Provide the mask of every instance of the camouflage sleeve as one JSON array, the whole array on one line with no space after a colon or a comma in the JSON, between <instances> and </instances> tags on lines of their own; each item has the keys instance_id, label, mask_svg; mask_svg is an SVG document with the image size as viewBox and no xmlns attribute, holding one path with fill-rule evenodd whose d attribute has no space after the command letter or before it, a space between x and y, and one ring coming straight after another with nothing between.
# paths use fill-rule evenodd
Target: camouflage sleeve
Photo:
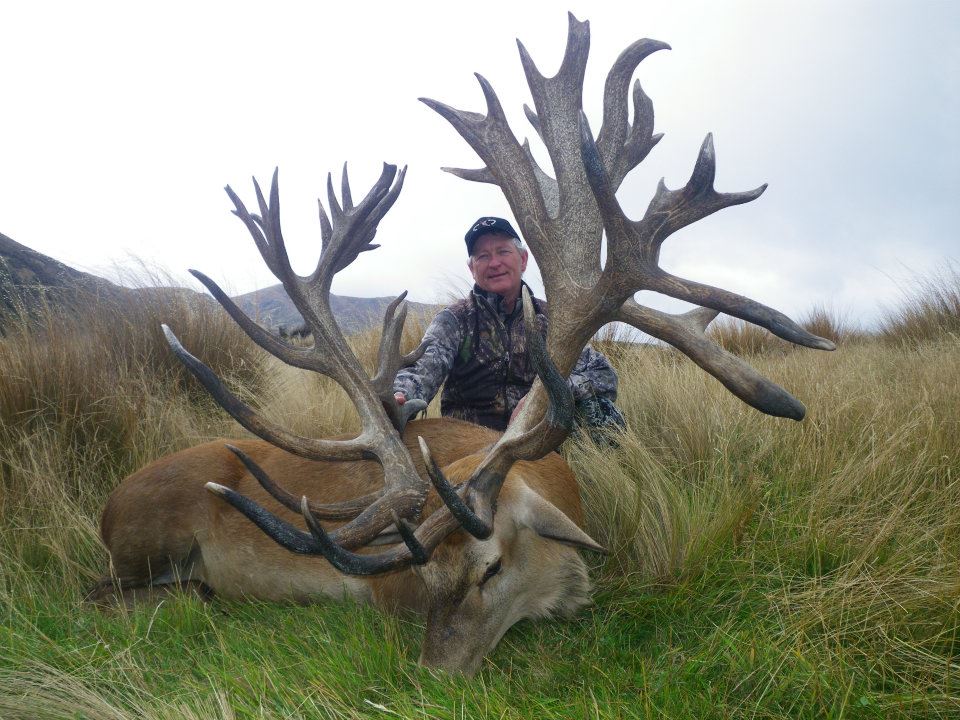
<instances>
[{"instance_id":1,"label":"camouflage sleeve","mask_svg":"<svg viewBox=\"0 0 960 720\"><path fill-rule=\"evenodd\" d=\"M429 403L445 380L451 369L462 339L460 324L450 310L443 310L438 314L427 328L424 339L429 344L423 355L414 365L399 371L394 382L394 392L402 392L408 399L421 399Z\"/></svg>"},{"instance_id":2,"label":"camouflage sleeve","mask_svg":"<svg viewBox=\"0 0 960 720\"><path fill-rule=\"evenodd\" d=\"M573 392L575 400L579 401L589 397L596 397L605 398L613 402L617 399L618 379L616 373L605 356L588 345L584 349L569 378L569 383Z\"/></svg>"}]
</instances>

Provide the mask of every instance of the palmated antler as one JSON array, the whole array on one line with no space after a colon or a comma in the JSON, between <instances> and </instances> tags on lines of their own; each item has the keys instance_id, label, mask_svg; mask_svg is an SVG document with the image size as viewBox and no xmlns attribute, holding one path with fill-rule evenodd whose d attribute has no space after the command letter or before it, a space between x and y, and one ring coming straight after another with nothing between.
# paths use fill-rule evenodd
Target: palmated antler
<instances>
[{"instance_id":1,"label":"palmated antler","mask_svg":"<svg viewBox=\"0 0 960 720\"><path fill-rule=\"evenodd\" d=\"M637 81L633 86L634 120L629 122L628 100L630 80L641 60L669 45L645 38L629 46L614 63L605 83L603 125L595 140L582 109L582 91L589 46L589 24L570 15L566 52L558 73L549 79L541 74L523 45L517 44L536 110L525 107L527 117L548 150L556 177L551 177L535 163L527 143L520 143L510 129L498 98L485 78L477 76L488 107L485 115L458 110L429 99L422 100L451 123L483 160L486 167L470 170L444 168L465 179L500 185L540 267L550 308L548 351L564 377L571 371L584 345L599 328L612 321L624 321L680 349L741 399L765 413L800 420L805 413L801 402L707 338L703 329L721 311L756 324L789 341L817 349L833 350L833 342L810 334L780 312L734 293L674 276L658 267L660 246L670 234L721 209L757 199L766 186L742 193L718 193L714 188L715 160L712 136L707 134L687 185L670 191L662 181L643 218L635 222L624 215L615 194L625 176L645 158L662 136L654 134L654 108ZM512 461L543 456L537 422L547 409L542 387L535 384L521 414L468 482L467 498L477 520L463 519L464 525L478 528L478 538L488 532L499 487ZM641 290L651 290L703 306L689 313L672 315L638 305L632 297ZM606 262L601 269L601 240L605 231L608 241Z\"/></svg>"},{"instance_id":2,"label":"palmated antler","mask_svg":"<svg viewBox=\"0 0 960 720\"><path fill-rule=\"evenodd\" d=\"M397 172L396 166L385 165L380 178L359 205L353 205L346 168L342 177L342 208L328 176L329 219L320 204L322 251L317 267L309 277L297 276L291 268L280 227L278 179L275 171L268 201L254 179L260 214L251 214L229 186L225 189L235 205L234 213L244 222L270 271L278 278L314 337L313 347L295 348L250 320L213 280L197 271L190 271L201 281L254 342L288 364L329 376L345 389L358 410L362 426L361 434L350 440L325 440L299 437L267 421L228 390L212 371L184 349L170 329L163 327L171 347L215 399L244 427L272 444L306 458L328 460L377 459L385 472L383 492L332 505L312 508L319 517L352 520L332 533L334 540L347 548L364 546L394 522L394 517L418 518L430 485L420 476L398 432L410 414L424 406L413 402L407 412L401 412L393 397L391 382L398 369L417 361L424 347L404 356L398 351L406 311L405 292L387 307L379 355L379 367L374 379L369 379L347 343L330 309L329 294L333 276L352 262L361 253L379 247L372 243L379 222L395 201L401 189L405 171ZM282 503L300 505L274 484L268 488Z\"/></svg>"}]
</instances>

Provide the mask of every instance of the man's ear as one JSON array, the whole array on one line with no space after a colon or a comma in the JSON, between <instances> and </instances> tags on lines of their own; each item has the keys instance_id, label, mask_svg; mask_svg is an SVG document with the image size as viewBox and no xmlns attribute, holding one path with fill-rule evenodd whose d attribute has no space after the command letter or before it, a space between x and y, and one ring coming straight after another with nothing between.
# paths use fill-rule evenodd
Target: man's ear
<instances>
[{"instance_id":1,"label":"man's ear","mask_svg":"<svg viewBox=\"0 0 960 720\"><path fill-rule=\"evenodd\" d=\"M535 492L528 489L523 498L523 508L520 518L522 524L532 529L540 536L549 539L574 547L606 554L606 550L581 529L560 510L554 505Z\"/></svg>"},{"instance_id":2,"label":"man's ear","mask_svg":"<svg viewBox=\"0 0 960 720\"><path fill-rule=\"evenodd\" d=\"M521 273L526 271L529 256L528 252L525 248L520 250L521 258Z\"/></svg>"}]
</instances>

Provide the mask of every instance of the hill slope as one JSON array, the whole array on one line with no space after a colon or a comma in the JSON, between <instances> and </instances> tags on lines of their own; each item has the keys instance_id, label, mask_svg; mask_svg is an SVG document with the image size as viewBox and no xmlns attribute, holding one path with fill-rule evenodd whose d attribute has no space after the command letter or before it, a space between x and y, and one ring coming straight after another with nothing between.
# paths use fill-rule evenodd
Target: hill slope
<instances>
[{"instance_id":1,"label":"hill slope","mask_svg":"<svg viewBox=\"0 0 960 720\"><path fill-rule=\"evenodd\" d=\"M200 302L214 302L209 295L184 288L127 288L95 275L77 270L0 234L0 333L2 333L4 315L25 313L29 315L46 305L65 312L81 312L91 299L112 302L137 302L147 294L153 296L166 293L186 295ZM291 330L303 324L302 318L280 285L280 284L234 297L241 309L263 326L273 331L283 326ZM385 308L393 297L359 298L330 294L331 308L345 335L353 334L381 325ZM421 303L409 302L410 311L433 314L438 307Z\"/></svg>"},{"instance_id":2,"label":"hill slope","mask_svg":"<svg viewBox=\"0 0 960 720\"><path fill-rule=\"evenodd\" d=\"M234 301L249 315L264 327L275 330L281 325L289 331L303 324L303 319L292 303L281 285L276 285L234 297ZM330 294L331 308L344 333L349 335L380 325L386 306L395 298L391 297L362 298ZM409 310L414 313L434 313L439 307L432 305L408 301Z\"/></svg>"}]
</instances>

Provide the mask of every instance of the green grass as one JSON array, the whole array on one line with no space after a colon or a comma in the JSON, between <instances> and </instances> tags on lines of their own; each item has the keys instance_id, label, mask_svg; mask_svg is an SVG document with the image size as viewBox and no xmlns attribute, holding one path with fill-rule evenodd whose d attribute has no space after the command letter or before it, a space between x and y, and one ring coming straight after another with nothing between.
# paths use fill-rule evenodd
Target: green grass
<instances>
[{"instance_id":1,"label":"green grass","mask_svg":"<svg viewBox=\"0 0 960 720\"><path fill-rule=\"evenodd\" d=\"M33 628L31 635L8 635L7 652L18 658L46 657L47 667L30 667L33 682L43 678L60 686L59 675L83 679L82 691L111 698L114 705L125 707L139 695L167 702L176 697L212 704L220 694L239 717L280 716L350 717L377 715L375 703L405 717L501 716L530 717L603 717L716 716L757 705L792 716L792 710L807 710L824 717L830 706L844 703L844 673L818 669L797 652L785 673L772 629L754 626L739 587L729 581L649 593L627 588L600 592L596 607L571 622L520 625L508 635L476 681L468 682L425 671L414 664L420 624L334 603L307 608L238 603L203 604L184 599L169 602L157 610L118 618L81 614L74 623L62 623L62 613L77 613L69 604L18 619ZM40 717L38 702L10 702L0 706L11 717ZM728 567L715 569L732 578ZM804 692L817 684L819 693Z\"/></svg>"},{"instance_id":2,"label":"green grass","mask_svg":"<svg viewBox=\"0 0 960 720\"><path fill-rule=\"evenodd\" d=\"M124 360L116 391L105 393L116 353L82 353L64 343L56 367L71 383L42 382L44 402L31 404L30 387L12 376L42 377L41 353L16 333L0 341L0 602L0 718L504 718L944 718L960 716L960 421L960 340L949 332L907 343L848 333L837 353L790 350L755 354L750 361L807 403L809 416L802 424L770 418L745 407L710 377L672 352L616 346L611 353L621 374L621 404L630 427L616 451L570 442L564 451L581 481L590 532L612 550L606 559L592 558L596 604L570 620L519 624L509 632L472 681L416 666L423 625L416 617L381 615L371 609L337 601L306 606L169 597L157 606L107 613L83 605L82 594L107 564L95 530L104 499L120 479L154 457L217 435L239 435L238 427L178 383L160 384L167 370ZM264 414L303 433L326 434L356 422L343 394L301 373L270 366L275 376L237 377L257 389ZM370 337L356 341L366 359L376 348Z\"/></svg>"},{"instance_id":3,"label":"green grass","mask_svg":"<svg viewBox=\"0 0 960 720\"><path fill-rule=\"evenodd\" d=\"M763 575L741 583L756 570L728 557L711 564L696 581L658 589L632 583L611 584L599 590L595 607L568 622L520 624L506 636L479 676L470 682L421 669L414 663L421 625L412 619L385 617L369 609L333 603L310 607L218 602L207 605L188 599L172 599L157 609L116 616L79 611L74 603L59 602L18 614L16 621L23 631L5 633L3 662L16 669L3 674L2 717L76 717L56 712L58 703L90 697L115 709L119 717L158 716L173 702L213 709L223 698L237 717L488 717L886 717L919 709L935 715L939 704L950 708L952 701L927 695L909 698L888 691L843 652L825 659L822 649L787 640L766 599L789 589L776 575Z\"/></svg>"}]
</instances>

